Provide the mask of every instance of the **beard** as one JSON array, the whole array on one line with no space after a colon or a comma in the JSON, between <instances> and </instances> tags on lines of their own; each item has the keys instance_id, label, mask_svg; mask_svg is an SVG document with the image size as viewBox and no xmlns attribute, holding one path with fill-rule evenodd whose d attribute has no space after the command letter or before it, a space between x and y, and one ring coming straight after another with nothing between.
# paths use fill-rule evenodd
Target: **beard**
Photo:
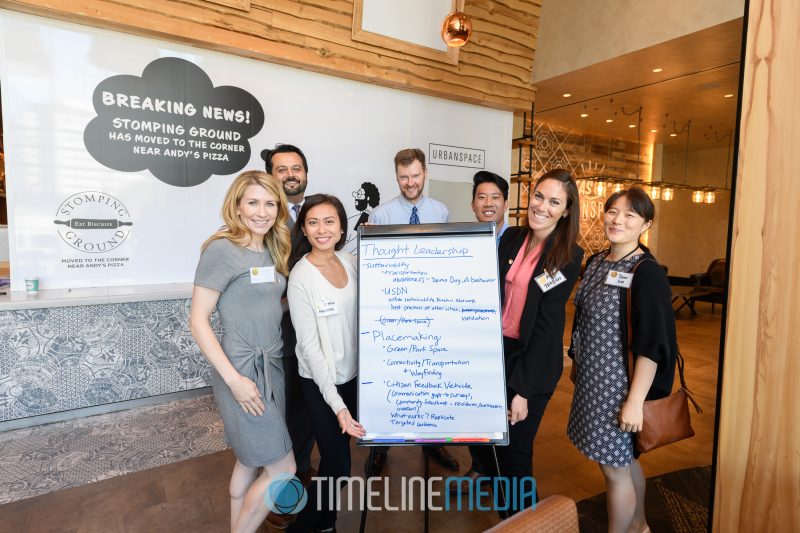
<instances>
[{"instance_id":1,"label":"beard","mask_svg":"<svg viewBox=\"0 0 800 533\"><path fill-rule=\"evenodd\" d=\"M405 189L400 189L401 195L407 200L412 202L418 200L422 195L422 188L419 188L414 191L408 191Z\"/></svg>"},{"instance_id":2,"label":"beard","mask_svg":"<svg viewBox=\"0 0 800 533\"><path fill-rule=\"evenodd\" d=\"M355 203L355 207L357 211L362 211L362 212L366 210L368 206L368 200L366 199L356 199Z\"/></svg>"},{"instance_id":3,"label":"beard","mask_svg":"<svg viewBox=\"0 0 800 533\"><path fill-rule=\"evenodd\" d=\"M306 191L307 183L308 182L294 181L290 178L281 183L284 191L287 196L292 196L300 194Z\"/></svg>"}]
</instances>

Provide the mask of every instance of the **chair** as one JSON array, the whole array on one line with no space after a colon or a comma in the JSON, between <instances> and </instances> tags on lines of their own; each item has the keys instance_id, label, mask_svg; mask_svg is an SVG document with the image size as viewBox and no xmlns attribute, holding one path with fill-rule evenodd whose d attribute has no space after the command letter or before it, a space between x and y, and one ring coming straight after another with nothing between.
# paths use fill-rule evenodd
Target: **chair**
<instances>
[{"instance_id":1,"label":"chair","mask_svg":"<svg viewBox=\"0 0 800 533\"><path fill-rule=\"evenodd\" d=\"M712 303L712 314L717 303L724 304L727 294L726 280L727 268L727 263L726 259L715 259L710 264L706 272L689 275L694 282L696 290L708 293L701 296L695 297L693 301L702 301Z\"/></svg>"},{"instance_id":2,"label":"chair","mask_svg":"<svg viewBox=\"0 0 800 533\"><path fill-rule=\"evenodd\" d=\"M695 282L692 278L679 276L668 276L672 297L673 310L676 319L680 318L680 311L685 307L689 308L690 318L697 316L697 312L694 306L697 298L709 294L705 291L698 289ZM679 306L675 307L676 302Z\"/></svg>"},{"instance_id":3,"label":"chair","mask_svg":"<svg viewBox=\"0 0 800 533\"><path fill-rule=\"evenodd\" d=\"M525 533L579 533L578 515L576 503L568 497L557 495L553 495L537 503L536 507L526 509L501 522L484 533L514 533L518 532Z\"/></svg>"}]
</instances>

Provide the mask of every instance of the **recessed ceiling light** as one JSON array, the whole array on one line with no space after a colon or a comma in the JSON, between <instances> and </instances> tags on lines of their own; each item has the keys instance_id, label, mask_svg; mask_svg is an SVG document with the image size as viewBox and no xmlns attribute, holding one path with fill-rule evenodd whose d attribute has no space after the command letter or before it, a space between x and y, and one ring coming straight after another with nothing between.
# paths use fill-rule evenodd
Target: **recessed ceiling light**
<instances>
[{"instance_id":1,"label":"recessed ceiling light","mask_svg":"<svg viewBox=\"0 0 800 533\"><path fill-rule=\"evenodd\" d=\"M651 129L650 132L653 133L657 133L658 130L656 129Z\"/></svg>"},{"instance_id":2,"label":"recessed ceiling light","mask_svg":"<svg viewBox=\"0 0 800 533\"><path fill-rule=\"evenodd\" d=\"M730 98L734 96L734 94L727 94L723 96L726 98Z\"/></svg>"},{"instance_id":3,"label":"recessed ceiling light","mask_svg":"<svg viewBox=\"0 0 800 533\"><path fill-rule=\"evenodd\" d=\"M661 68L656 68L652 69L653 74L654 73L658 73L663 71L663 69Z\"/></svg>"},{"instance_id":4,"label":"recessed ceiling light","mask_svg":"<svg viewBox=\"0 0 800 533\"><path fill-rule=\"evenodd\" d=\"M630 128L634 128L637 126L634 124L629 124L628 127Z\"/></svg>"},{"instance_id":5,"label":"recessed ceiling light","mask_svg":"<svg viewBox=\"0 0 800 533\"><path fill-rule=\"evenodd\" d=\"M563 93L562 96L566 98L570 97L573 95L570 93Z\"/></svg>"},{"instance_id":6,"label":"recessed ceiling light","mask_svg":"<svg viewBox=\"0 0 800 533\"><path fill-rule=\"evenodd\" d=\"M676 137L677 135L677 133L671 133L670 136L672 137Z\"/></svg>"},{"instance_id":7,"label":"recessed ceiling light","mask_svg":"<svg viewBox=\"0 0 800 533\"><path fill-rule=\"evenodd\" d=\"M589 116L587 113L583 113L579 116L582 118L585 118Z\"/></svg>"},{"instance_id":8,"label":"recessed ceiling light","mask_svg":"<svg viewBox=\"0 0 800 533\"><path fill-rule=\"evenodd\" d=\"M606 119L606 123L612 123L613 121L613 119Z\"/></svg>"}]
</instances>

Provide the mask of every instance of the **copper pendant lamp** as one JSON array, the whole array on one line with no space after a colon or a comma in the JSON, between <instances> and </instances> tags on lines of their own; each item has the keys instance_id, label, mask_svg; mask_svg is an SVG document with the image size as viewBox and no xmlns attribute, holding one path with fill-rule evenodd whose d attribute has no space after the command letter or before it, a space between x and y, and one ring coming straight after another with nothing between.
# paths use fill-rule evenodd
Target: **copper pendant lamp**
<instances>
[{"instance_id":1,"label":"copper pendant lamp","mask_svg":"<svg viewBox=\"0 0 800 533\"><path fill-rule=\"evenodd\" d=\"M465 13L458 11L453 11L446 16L442 24L441 35L444 42L450 47L460 47L467 43L472 33L472 23Z\"/></svg>"}]
</instances>

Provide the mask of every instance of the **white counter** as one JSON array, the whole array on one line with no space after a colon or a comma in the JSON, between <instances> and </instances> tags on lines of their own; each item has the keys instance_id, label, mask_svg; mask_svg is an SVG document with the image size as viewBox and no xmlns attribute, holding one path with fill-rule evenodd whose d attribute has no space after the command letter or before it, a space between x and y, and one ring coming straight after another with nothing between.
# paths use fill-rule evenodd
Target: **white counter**
<instances>
[{"instance_id":1,"label":"white counter","mask_svg":"<svg viewBox=\"0 0 800 533\"><path fill-rule=\"evenodd\" d=\"M4 225L0 225L0 262L4 262L9 261L9 247L8 226Z\"/></svg>"},{"instance_id":2,"label":"white counter","mask_svg":"<svg viewBox=\"0 0 800 533\"><path fill-rule=\"evenodd\" d=\"M192 283L177 283L175 284L162 284L131 286L42 290L36 295L29 295L24 291L11 291L5 295L0 295L0 311L61 307L122 303L180 299L186 299L191 297Z\"/></svg>"}]
</instances>

